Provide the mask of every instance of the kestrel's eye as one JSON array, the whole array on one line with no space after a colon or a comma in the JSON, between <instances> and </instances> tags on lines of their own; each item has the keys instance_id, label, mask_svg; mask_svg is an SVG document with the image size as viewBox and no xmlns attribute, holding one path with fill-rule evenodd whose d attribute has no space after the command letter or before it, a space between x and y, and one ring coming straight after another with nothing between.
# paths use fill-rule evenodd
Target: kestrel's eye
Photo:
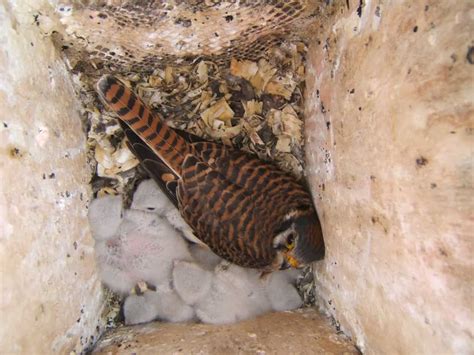
<instances>
[{"instance_id":1,"label":"kestrel's eye","mask_svg":"<svg viewBox=\"0 0 474 355\"><path fill-rule=\"evenodd\" d=\"M296 234L293 232L288 235L286 243L286 248L290 251L294 249L295 245L295 240Z\"/></svg>"}]
</instances>

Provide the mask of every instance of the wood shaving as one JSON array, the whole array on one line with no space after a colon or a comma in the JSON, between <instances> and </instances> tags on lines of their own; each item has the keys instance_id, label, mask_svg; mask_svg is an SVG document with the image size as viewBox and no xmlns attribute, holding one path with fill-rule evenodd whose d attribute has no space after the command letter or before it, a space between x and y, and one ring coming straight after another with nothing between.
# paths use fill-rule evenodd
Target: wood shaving
<instances>
[{"instance_id":1,"label":"wood shaving","mask_svg":"<svg viewBox=\"0 0 474 355\"><path fill-rule=\"evenodd\" d=\"M291 137L285 136L281 135L283 136L278 137L277 143L275 148L279 151L288 153L291 152L291 147L290 145L291 141Z\"/></svg>"},{"instance_id":2,"label":"wood shaving","mask_svg":"<svg viewBox=\"0 0 474 355\"><path fill-rule=\"evenodd\" d=\"M259 101L253 100L249 100L251 101L242 102L245 111L244 114L244 118L246 118L251 117L255 115L260 115L262 112L263 107L263 103Z\"/></svg>"},{"instance_id":3,"label":"wood shaving","mask_svg":"<svg viewBox=\"0 0 474 355\"><path fill-rule=\"evenodd\" d=\"M200 114L203 121L207 124L207 126L212 128L217 129L221 128L222 124L224 124L229 127L231 126L231 120L234 116L234 113L224 98L218 101L213 105Z\"/></svg>"},{"instance_id":4,"label":"wood shaving","mask_svg":"<svg viewBox=\"0 0 474 355\"><path fill-rule=\"evenodd\" d=\"M264 91L267 85L273 77L277 70L277 69L271 66L269 62L264 59L260 59L258 63L258 70L256 74L250 79L250 82L255 89L258 95Z\"/></svg>"},{"instance_id":5,"label":"wood shaving","mask_svg":"<svg viewBox=\"0 0 474 355\"><path fill-rule=\"evenodd\" d=\"M299 118L297 114L291 105L288 105L283 108L281 118L282 130L282 134L287 136L294 140L295 143L300 144L302 143L302 133L303 121Z\"/></svg>"},{"instance_id":6,"label":"wood shaving","mask_svg":"<svg viewBox=\"0 0 474 355\"><path fill-rule=\"evenodd\" d=\"M173 73L173 67L169 66L167 66L165 70L164 77L164 79L167 85L168 85L172 84L174 80Z\"/></svg>"},{"instance_id":7,"label":"wood shaving","mask_svg":"<svg viewBox=\"0 0 474 355\"><path fill-rule=\"evenodd\" d=\"M265 88L265 92L274 95L278 95L283 96L286 100L290 100L291 96L297 85L297 81L293 79L293 75L290 73L288 73L284 76L279 76L275 77L267 84Z\"/></svg>"},{"instance_id":8,"label":"wood shaving","mask_svg":"<svg viewBox=\"0 0 474 355\"><path fill-rule=\"evenodd\" d=\"M208 69L207 65L204 61L200 61L197 67L197 71L199 82L203 84L207 83L208 79Z\"/></svg>"},{"instance_id":9,"label":"wood shaving","mask_svg":"<svg viewBox=\"0 0 474 355\"><path fill-rule=\"evenodd\" d=\"M235 76L244 78L245 79L249 81L256 75L259 69L257 63L247 60L240 61L234 58L231 59L230 69L230 73Z\"/></svg>"}]
</instances>

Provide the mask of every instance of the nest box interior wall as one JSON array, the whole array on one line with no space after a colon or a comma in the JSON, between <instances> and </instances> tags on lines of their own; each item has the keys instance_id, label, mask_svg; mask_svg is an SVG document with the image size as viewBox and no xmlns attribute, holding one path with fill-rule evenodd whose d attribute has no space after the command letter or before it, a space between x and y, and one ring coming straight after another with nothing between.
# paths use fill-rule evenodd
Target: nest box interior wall
<instances>
[{"instance_id":1,"label":"nest box interior wall","mask_svg":"<svg viewBox=\"0 0 474 355\"><path fill-rule=\"evenodd\" d=\"M352 10L331 20L332 24L324 27L310 47L306 97L307 172L323 222L327 252L324 263L319 263L314 274L319 281L320 301L357 340L359 347L369 353L467 353L473 349L472 269L473 203L472 197L473 53L472 23L474 8L470 2L416 1L367 1L359 3L351 1Z\"/></svg>"},{"instance_id":2,"label":"nest box interior wall","mask_svg":"<svg viewBox=\"0 0 474 355\"><path fill-rule=\"evenodd\" d=\"M362 351L369 353L467 353L473 350L472 267L472 191L473 74L474 44L472 39L474 8L468 1L344 1L316 21L317 31L309 40L306 91L306 147L307 175L323 225L327 250L325 260L314 266L319 303L354 340ZM0 186L0 222L1 298L0 350L7 352L64 352L83 349L93 342L103 327L99 320L104 298L95 270L92 241L86 217L88 204L90 171L86 160L85 140L70 77L51 40L40 35L33 15L39 11L51 11L48 2L0 0Z\"/></svg>"},{"instance_id":3,"label":"nest box interior wall","mask_svg":"<svg viewBox=\"0 0 474 355\"><path fill-rule=\"evenodd\" d=\"M0 310L2 321L0 327L0 353L66 353L72 349L86 347L97 335L102 304L102 291L95 269L93 247L87 220L90 174L85 155L85 139L77 109L78 105L66 68L50 41L41 36L34 22L33 14L41 3L34 1L0 1L0 153L0 270Z\"/></svg>"}]
</instances>

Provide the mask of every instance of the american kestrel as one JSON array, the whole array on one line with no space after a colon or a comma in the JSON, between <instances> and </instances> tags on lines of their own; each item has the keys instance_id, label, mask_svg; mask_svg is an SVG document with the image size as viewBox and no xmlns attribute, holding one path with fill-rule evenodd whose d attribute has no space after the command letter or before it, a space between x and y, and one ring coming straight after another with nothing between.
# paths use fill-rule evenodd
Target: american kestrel
<instances>
[{"instance_id":1,"label":"american kestrel","mask_svg":"<svg viewBox=\"0 0 474 355\"><path fill-rule=\"evenodd\" d=\"M131 149L145 168L178 209L197 237L215 253L226 260L243 267L256 268L269 272L290 267L299 267L323 258L325 250L321 226L309 192L292 176L248 153L216 143L207 141L185 132L169 127L159 116L154 114L134 93L115 77L106 74L97 82L97 90L104 103L117 114L125 131Z\"/></svg>"}]
</instances>

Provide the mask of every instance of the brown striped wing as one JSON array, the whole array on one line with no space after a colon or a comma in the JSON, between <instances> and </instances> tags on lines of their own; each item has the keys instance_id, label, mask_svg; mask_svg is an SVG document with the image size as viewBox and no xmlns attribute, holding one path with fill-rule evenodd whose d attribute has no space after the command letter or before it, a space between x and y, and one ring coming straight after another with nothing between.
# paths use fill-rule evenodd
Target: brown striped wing
<instances>
[{"instance_id":1,"label":"brown striped wing","mask_svg":"<svg viewBox=\"0 0 474 355\"><path fill-rule=\"evenodd\" d=\"M206 163L220 174L231 183L239 186L248 191L252 191L257 206L273 206L272 210L279 209L273 213L283 217L286 212L291 209L302 206L312 206L312 199L308 192L295 178L279 169L271 163L267 163L251 155L239 150L231 149L215 143L203 142L193 144L193 151L200 160Z\"/></svg>"},{"instance_id":2,"label":"brown striped wing","mask_svg":"<svg viewBox=\"0 0 474 355\"><path fill-rule=\"evenodd\" d=\"M134 133L126 124L121 121L119 121L122 128L127 138L127 145L134 155L140 160L141 164L145 169L149 175L158 185L161 189L173 203L178 208L178 203L176 194L177 182L179 177L154 153L152 149L148 147L141 137ZM175 129L175 132L189 142L201 142L205 140L197 136L181 130Z\"/></svg>"},{"instance_id":3,"label":"brown striped wing","mask_svg":"<svg viewBox=\"0 0 474 355\"><path fill-rule=\"evenodd\" d=\"M182 179L178 182L178 199L181 213L186 221L193 229L198 237L212 250L220 256L240 266L258 268L268 266L273 260L273 251L263 239L258 237L262 234L261 227L255 223L258 218L259 214L252 197L242 188L229 182L216 171L204 163L200 162L193 156L188 156L184 162ZM234 199L239 196L239 200Z\"/></svg>"},{"instance_id":4,"label":"brown striped wing","mask_svg":"<svg viewBox=\"0 0 474 355\"><path fill-rule=\"evenodd\" d=\"M224 146L213 143L193 143L195 155L190 155L185 159L182 178L178 184L178 199L181 212L188 223L195 231L197 236L217 254L234 263L244 267L261 268L271 265L275 257L275 251L272 246L274 237L285 216L292 208L308 203L307 194L294 179L271 165L240 151L229 149Z\"/></svg>"},{"instance_id":5,"label":"brown striped wing","mask_svg":"<svg viewBox=\"0 0 474 355\"><path fill-rule=\"evenodd\" d=\"M157 184L175 206L178 207L178 203L176 195L176 192L178 177L167 165L163 163L148 145L124 123L120 121L121 126L127 138L127 145L131 151L139 160L142 166L146 170L148 174Z\"/></svg>"}]
</instances>

